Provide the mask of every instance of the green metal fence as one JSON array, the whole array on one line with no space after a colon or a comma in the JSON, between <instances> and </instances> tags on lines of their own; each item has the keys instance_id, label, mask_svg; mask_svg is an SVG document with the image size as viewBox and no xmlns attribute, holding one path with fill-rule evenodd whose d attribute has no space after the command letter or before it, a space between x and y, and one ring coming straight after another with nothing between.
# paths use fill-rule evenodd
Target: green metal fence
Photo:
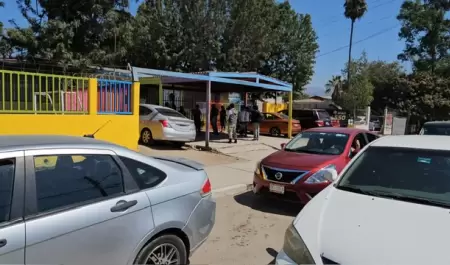
<instances>
[{"instance_id":1,"label":"green metal fence","mask_svg":"<svg viewBox=\"0 0 450 265\"><path fill-rule=\"evenodd\" d=\"M56 75L0 70L0 113L20 113L75 114L88 114L88 78L80 77Z\"/></svg>"}]
</instances>

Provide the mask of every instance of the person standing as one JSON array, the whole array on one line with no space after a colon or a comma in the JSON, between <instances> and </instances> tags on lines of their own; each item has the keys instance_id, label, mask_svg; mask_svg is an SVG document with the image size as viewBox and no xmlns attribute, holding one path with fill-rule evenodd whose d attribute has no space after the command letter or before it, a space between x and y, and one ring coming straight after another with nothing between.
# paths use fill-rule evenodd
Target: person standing
<instances>
[{"instance_id":1,"label":"person standing","mask_svg":"<svg viewBox=\"0 0 450 265\"><path fill-rule=\"evenodd\" d=\"M185 111L183 106L180 106L179 111L183 116L186 116L186 111Z\"/></svg>"},{"instance_id":2,"label":"person standing","mask_svg":"<svg viewBox=\"0 0 450 265\"><path fill-rule=\"evenodd\" d=\"M210 116L211 114L211 118L210 120L212 125L213 131L214 134L216 135L220 134L218 132L218 127L217 125L218 121L219 111L215 104L212 104L211 107L211 111Z\"/></svg>"},{"instance_id":3,"label":"person standing","mask_svg":"<svg viewBox=\"0 0 450 265\"><path fill-rule=\"evenodd\" d=\"M260 124L262 120L262 114L259 112L258 107L259 106L255 105L253 106L253 110L251 114L251 121L253 129L253 140L259 140L260 130Z\"/></svg>"},{"instance_id":4,"label":"person standing","mask_svg":"<svg viewBox=\"0 0 450 265\"><path fill-rule=\"evenodd\" d=\"M244 106L239 114L240 128L240 134L247 138L248 124L250 121L250 115L248 107Z\"/></svg>"},{"instance_id":5,"label":"person standing","mask_svg":"<svg viewBox=\"0 0 450 265\"><path fill-rule=\"evenodd\" d=\"M219 115L220 118L221 132L224 132L225 131L226 123L226 115L227 117L226 111L224 106L222 104L221 109Z\"/></svg>"},{"instance_id":6,"label":"person standing","mask_svg":"<svg viewBox=\"0 0 450 265\"><path fill-rule=\"evenodd\" d=\"M227 143L232 143L232 140L234 140L234 143L237 143L237 137L236 130L238 115L233 103L231 103L229 107L228 114L228 119L227 117L228 123L228 128L229 142Z\"/></svg>"},{"instance_id":7,"label":"person standing","mask_svg":"<svg viewBox=\"0 0 450 265\"><path fill-rule=\"evenodd\" d=\"M200 133L201 129L201 111L198 104L194 107L196 108L192 110L193 119L194 121L194 126L195 124L197 134Z\"/></svg>"}]
</instances>

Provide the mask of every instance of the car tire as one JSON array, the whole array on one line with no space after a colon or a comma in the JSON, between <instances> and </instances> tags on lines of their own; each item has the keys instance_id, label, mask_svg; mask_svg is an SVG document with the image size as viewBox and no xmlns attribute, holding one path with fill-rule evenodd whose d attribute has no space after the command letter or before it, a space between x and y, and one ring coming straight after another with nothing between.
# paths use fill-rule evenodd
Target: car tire
<instances>
[{"instance_id":1,"label":"car tire","mask_svg":"<svg viewBox=\"0 0 450 265\"><path fill-rule=\"evenodd\" d=\"M145 145L150 145L154 144L154 140L151 131L147 128L146 128L141 131L140 142Z\"/></svg>"},{"instance_id":2,"label":"car tire","mask_svg":"<svg viewBox=\"0 0 450 265\"><path fill-rule=\"evenodd\" d=\"M272 127L270 130L270 135L273 136L280 136L281 132L279 128L277 127Z\"/></svg>"},{"instance_id":3,"label":"car tire","mask_svg":"<svg viewBox=\"0 0 450 265\"><path fill-rule=\"evenodd\" d=\"M158 237L142 248L135 260L134 264L169 264L165 263L161 260L159 262L154 260L156 258L154 255L162 254L161 258L171 258L166 256L164 257L164 253L159 252L164 245L166 253L172 251L168 249L170 248L176 251L173 254L172 260L179 260L174 264L179 264L181 265L188 264L188 256L185 244L183 242L178 236L171 234L166 234ZM151 259L152 256L154 259Z\"/></svg>"}]
</instances>

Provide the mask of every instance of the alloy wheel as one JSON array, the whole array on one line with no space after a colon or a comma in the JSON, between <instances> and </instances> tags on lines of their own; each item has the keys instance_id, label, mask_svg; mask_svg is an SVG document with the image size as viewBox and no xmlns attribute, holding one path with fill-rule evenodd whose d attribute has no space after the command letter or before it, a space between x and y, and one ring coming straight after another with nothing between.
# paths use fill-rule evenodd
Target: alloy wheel
<instances>
[{"instance_id":1,"label":"alloy wheel","mask_svg":"<svg viewBox=\"0 0 450 265\"><path fill-rule=\"evenodd\" d=\"M180 253L178 249L173 245L169 243L164 243L162 244L157 246L152 250L148 256L146 264L163 265L173 265L180 264Z\"/></svg>"}]
</instances>

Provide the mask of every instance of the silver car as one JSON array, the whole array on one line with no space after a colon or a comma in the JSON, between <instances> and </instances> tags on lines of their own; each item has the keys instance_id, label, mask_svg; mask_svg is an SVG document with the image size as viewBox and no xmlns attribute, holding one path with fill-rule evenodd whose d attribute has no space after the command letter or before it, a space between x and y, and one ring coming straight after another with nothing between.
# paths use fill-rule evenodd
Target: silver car
<instances>
[{"instance_id":1,"label":"silver car","mask_svg":"<svg viewBox=\"0 0 450 265\"><path fill-rule=\"evenodd\" d=\"M91 138L60 136L0 136L0 264L188 264L188 258L206 239L214 226L216 204L212 197L210 181L201 165L189 160L149 157L118 146Z\"/></svg>"},{"instance_id":2,"label":"silver car","mask_svg":"<svg viewBox=\"0 0 450 265\"><path fill-rule=\"evenodd\" d=\"M196 131L194 122L178 112L170 108L157 105L145 104L140 104L140 108L139 112L140 118L140 141L144 144L151 144L155 141L170 141L182 147L187 142L191 142L195 140L196 136Z\"/></svg>"}]
</instances>

